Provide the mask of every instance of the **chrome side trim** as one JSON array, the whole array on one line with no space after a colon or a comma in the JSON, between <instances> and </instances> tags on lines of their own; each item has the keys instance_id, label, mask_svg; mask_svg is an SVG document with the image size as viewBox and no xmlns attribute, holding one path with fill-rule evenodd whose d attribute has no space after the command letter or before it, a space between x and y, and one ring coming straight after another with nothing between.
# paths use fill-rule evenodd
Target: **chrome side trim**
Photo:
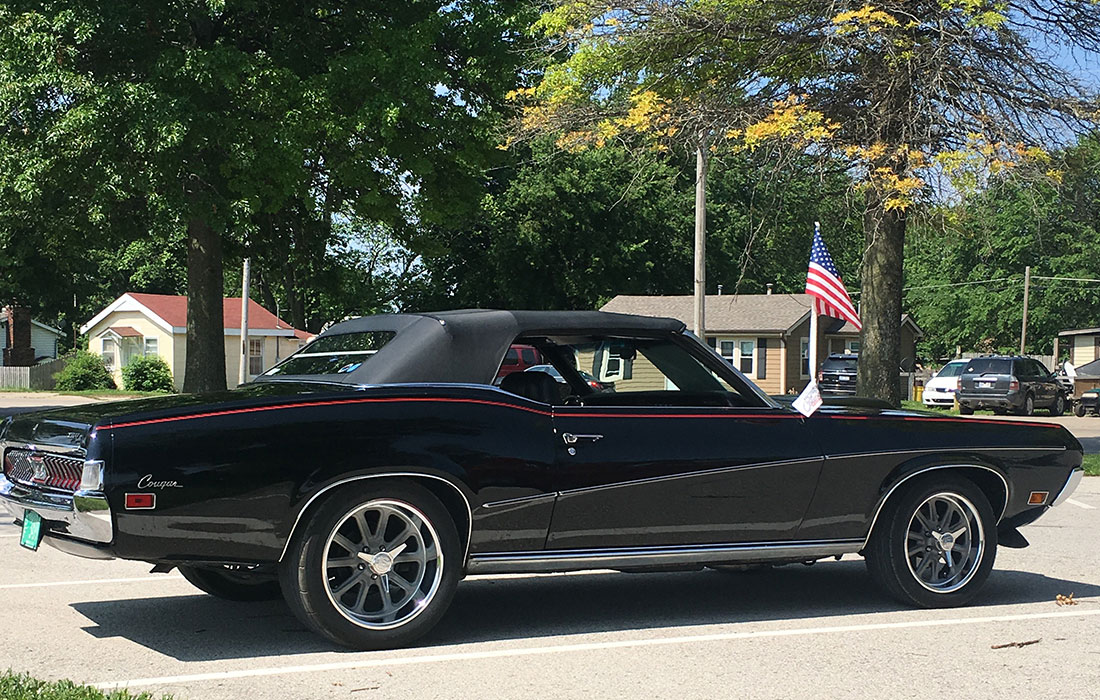
<instances>
[{"instance_id":1,"label":"chrome side trim","mask_svg":"<svg viewBox=\"0 0 1100 700\"><path fill-rule=\"evenodd\" d=\"M1050 505L1052 507L1057 506L1069 499L1081 482L1084 476L1084 472L1083 468L1078 468L1072 471L1063 487Z\"/></svg>"},{"instance_id":2,"label":"chrome side trim","mask_svg":"<svg viewBox=\"0 0 1100 700\"><path fill-rule=\"evenodd\" d=\"M468 528L466 546L463 556L463 565L468 560L470 544L472 537L472 510L469 500L464 493L456 484L449 480L439 476L415 472L388 472L386 473L363 475L340 480L322 489L309 498L300 509L290 530L283 548L278 560L280 562L285 558L289 545L304 514L317 499L328 491L340 486L357 481L368 479L400 477L413 477L433 479L445 483L455 490L460 496L467 509L468 521Z\"/></svg>"},{"instance_id":3,"label":"chrome side trim","mask_svg":"<svg viewBox=\"0 0 1100 700\"><path fill-rule=\"evenodd\" d=\"M579 493L586 493L603 490L621 488L650 483L716 475L731 472L801 464L808 464L823 461L820 456L804 458L753 463L715 468L678 474L656 476L623 482L586 487L581 487L560 491L559 495L571 495Z\"/></svg>"},{"instance_id":4,"label":"chrome side trim","mask_svg":"<svg viewBox=\"0 0 1100 700\"><path fill-rule=\"evenodd\" d=\"M794 542L724 544L607 549L565 550L554 551L474 554L470 556L467 568L468 574L497 573L541 573L603 568L617 568L641 566L752 562L813 559L858 552L863 544L859 539Z\"/></svg>"},{"instance_id":5,"label":"chrome side trim","mask_svg":"<svg viewBox=\"0 0 1100 700\"><path fill-rule=\"evenodd\" d=\"M1053 452L1066 450L1066 446L1050 447L982 447L966 446L968 447L924 448L916 448L885 451L849 453L825 456L825 460L851 459L865 457L939 452L1012 451L1046 451Z\"/></svg>"},{"instance_id":6,"label":"chrome side trim","mask_svg":"<svg viewBox=\"0 0 1100 700\"><path fill-rule=\"evenodd\" d=\"M904 477L894 484L880 500L873 516L861 549L866 547L874 531L874 527L883 508L895 491L903 484L911 478L933 471L944 469L957 469L961 468L980 469L990 472L997 476L1003 484L1004 490L1004 503L1001 510L996 519L997 524L1002 519L1007 508L1010 495L1010 491L1008 483L1004 476L998 471L990 467L976 464L949 464L928 467L912 473Z\"/></svg>"},{"instance_id":7,"label":"chrome side trim","mask_svg":"<svg viewBox=\"0 0 1100 700\"><path fill-rule=\"evenodd\" d=\"M557 492L548 492L550 493L538 494L485 503L480 507L483 509L490 509L527 503L556 498L560 494Z\"/></svg>"}]
</instances>

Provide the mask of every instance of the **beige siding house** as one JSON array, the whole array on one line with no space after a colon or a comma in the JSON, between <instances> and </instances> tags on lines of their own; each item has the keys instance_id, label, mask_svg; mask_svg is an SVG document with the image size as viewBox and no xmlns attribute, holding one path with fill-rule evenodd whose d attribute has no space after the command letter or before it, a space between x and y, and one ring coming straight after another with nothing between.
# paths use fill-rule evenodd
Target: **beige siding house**
<instances>
[{"instance_id":1,"label":"beige siding house","mask_svg":"<svg viewBox=\"0 0 1100 700\"><path fill-rule=\"evenodd\" d=\"M767 393L783 394L803 389L809 380L808 356L811 297L804 294L764 294L760 295L715 295L706 297L706 341ZM692 296L635 296L619 295L602 307L604 311L674 318L690 325L693 318L694 300ZM843 320L821 317L819 324L819 363L830 353L858 353L860 348L859 332ZM923 333L909 316L902 317L902 368L912 368L916 342Z\"/></svg>"},{"instance_id":2,"label":"beige siding house","mask_svg":"<svg viewBox=\"0 0 1100 700\"><path fill-rule=\"evenodd\" d=\"M89 350L101 356L118 383L122 387L121 369L135 357L146 355L159 355L170 366L177 391L182 388L185 370L186 348L187 298L183 296L125 293L80 328L81 333L88 337ZM297 349L310 337L309 333L295 329L251 299L249 305L249 356L248 379L254 378ZM232 387L238 384L240 361L241 298L224 298L223 303L227 386Z\"/></svg>"},{"instance_id":3,"label":"beige siding house","mask_svg":"<svg viewBox=\"0 0 1100 700\"><path fill-rule=\"evenodd\" d=\"M1076 367L1092 362L1100 358L1100 328L1088 328L1090 329L1066 330L1059 332L1054 344L1054 362L1058 364L1061 355L1068 354L1070 363Z\"/></svg>"}]
</instances>

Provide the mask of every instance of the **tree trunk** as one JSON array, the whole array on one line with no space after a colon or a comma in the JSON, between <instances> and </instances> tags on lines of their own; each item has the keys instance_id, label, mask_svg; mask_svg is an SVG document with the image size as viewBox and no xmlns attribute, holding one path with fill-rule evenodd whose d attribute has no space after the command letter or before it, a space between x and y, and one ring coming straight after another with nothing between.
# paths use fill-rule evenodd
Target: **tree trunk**
<instances>
[{"instance_id":1,"label":"tree trunk","mask_svg":"<svg viewBox=\"0 0 1100 700\"><path fill-rule=\"evenodd\" d=\"M203 217L193 215L188 222L187 284L188 288L187 327L187 343L183 392L198 393L226 390L226 366L223 309L223 292L222 243L220 235Z\"/></svg>"},{"instance_id":2,"label":"tree trunk","mask_svg":"<svg viewBox=\"0 0 1100 700\"><path fill-rule=\"evenodd\" d=\"M860 359L858 365L858 386L860 395L884 400L896 407L900 407L899 375L903 256L906 225L905 213L899 210L886 211L883 205L883 195L870 187L867 195L864 225L866 252L863 260L860 301L860 313L862 324Z\"/></svg>"}]
</instances>

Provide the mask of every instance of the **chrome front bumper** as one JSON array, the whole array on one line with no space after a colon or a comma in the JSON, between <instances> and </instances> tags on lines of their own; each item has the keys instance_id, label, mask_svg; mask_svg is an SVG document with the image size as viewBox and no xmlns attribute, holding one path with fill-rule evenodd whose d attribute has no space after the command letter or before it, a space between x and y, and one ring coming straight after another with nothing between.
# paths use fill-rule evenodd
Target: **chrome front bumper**
<instances>
[{"instance_id":1,"label":"chrome front bumper","mask_svg":"<svg viewBox=\"0 0 1100 700\"><path fill-rule=\"evenodd\" d=\"M113 530L111 512L104 494L98 491L79 490L72 494L59 493L12 482L0 473L0 501L16 520L23 521L26 510L33 510L42 517L44 537L49 544L50 535L60 535L82 541L91 545L108 545L113 539Z\"/></svg>"},{"instance_id":2,"label":"chrome front bumper","mask_svg":"<svg viewBox=\"0 0 1100 700\"><path fill-rule=\"evenodd\" d=\"M1062 489L1051 503L1051 507L1057 506L1068 500L1082 481L1084 474L1083 468L1078 468L1071 473Z\"/></svg>"}]
</instances>

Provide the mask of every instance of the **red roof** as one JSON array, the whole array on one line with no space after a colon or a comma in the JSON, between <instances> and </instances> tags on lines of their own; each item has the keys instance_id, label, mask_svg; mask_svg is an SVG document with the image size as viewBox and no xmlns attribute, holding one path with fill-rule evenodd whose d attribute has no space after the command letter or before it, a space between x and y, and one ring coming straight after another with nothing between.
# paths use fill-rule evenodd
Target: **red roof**
<instances>
[{"instance_id":1,"label":"red roof","mask_svg":"<svg viewBox=\"0 0 1100 700\"><path fill-rule=\"evenodd\" d=\"M122 337L141 337L144 335L132 327L128 326L114 326L109 328L109 330Z\"/></svg>"},{"instance_id":2,"label":"red roof","mask_svg":"<svg viewBox=\"0 0 1100 700\"><path fill-rule=\"evenodd\" d=\"M186 296L137 293L127 293L134 299L146 307L173 327L186 327L188 298ZM299 332L288 323L280 319L255 301L249 299L249 329L282 329ZM241 298L223 298L224 329L241 329Z\"/></svg>"}]
</instances>

